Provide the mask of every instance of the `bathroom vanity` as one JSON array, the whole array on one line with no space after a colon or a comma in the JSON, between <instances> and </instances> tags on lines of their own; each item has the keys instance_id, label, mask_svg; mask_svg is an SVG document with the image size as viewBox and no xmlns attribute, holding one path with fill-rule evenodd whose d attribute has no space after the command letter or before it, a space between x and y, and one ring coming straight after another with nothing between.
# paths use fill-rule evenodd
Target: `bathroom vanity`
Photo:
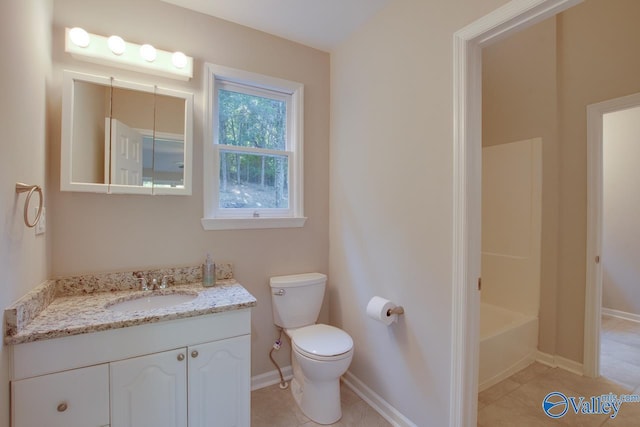
<instances>
[{"instance_id":1,"label":"bathroom vanity","mask_svg":"<svg viewBox=\"0 0 640 427\"><path fill-rule=\"evenodd\" d=\"M46 306L21 328L8 328L13 334L5 337L5 343L11 346L11 427L56 426L72 427L165 426L250 426L250 310L257 300L232 278L212 288L203 288L200 283L183 284L156 291L125 290L96 292L91 294L54 297ZM136 301L167 294L192 296L189 301L157 308L124 307L123 302ZM18 307L14 318L20 318Z\"/></svg>"}]
</instances>

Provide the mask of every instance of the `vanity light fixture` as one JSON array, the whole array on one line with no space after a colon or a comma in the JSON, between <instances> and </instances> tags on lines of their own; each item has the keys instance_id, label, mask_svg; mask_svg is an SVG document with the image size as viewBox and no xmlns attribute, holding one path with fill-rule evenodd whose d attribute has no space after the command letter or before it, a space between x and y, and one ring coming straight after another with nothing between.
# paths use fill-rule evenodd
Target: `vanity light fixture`
<instances>
[{"instance_id":1,"label":"vanity light fixture","mask_svg":"<svg viewBox=\"0 0 640 427\"><path fill-rule=\"evenodd\" d=\"M117 36L106 37L89 33L79 27L70 29L66 27L65 50L77 59L95 63L187 81L193 77L193 59L181 52L170 52L155 48L149 44L140 45L126 41Z\"/></svg>"},{"instance_id":2,"label":"vanity light fixture","mask_svg":"<svg viewBox=\"0 0 640 427\"><path fill-rule=\"evenodd\" d=\"M72 43L79 47L84 48L88 46L90 42L90 37L88 33L83 29L78 27L74 27L68 31L69 38L71 39Z\"/></svg>"},{"instance_id":3,"label":"vanity light fixture","mask_svg":"<svg viewBox=\"0 0 640 427\"><path fill-rule=\"evenodd\" d=\"M121 55L125 52L126 48L126 44L124 40L120 37L116 35L113 35L109 37L107 42L110 49L115 55Z\"/></svg>"},{"instance_id":4,"label":"vanity light fixture","mask_svg":"<svg viewBox=\"0 0 640 427\"><path fill-rule=\"evenodd\" d=\"M187 56L183 53L178 51L179 52L174 52L172 56L172 63L176 68L183 69L187 64L188 60Z\"/></svg>"},{"instance_id":5,"label":"vanity light fixture","mask_svg":"<svg viewBox=\"0 0 640 427\"><path fill-rule=\"evenodd\" d=\"M156 50L152 45L148 44L145 44L140 47L140 56L145 60L148 62L152 62L156 60L157 54Z\"/></svg>"}]
</instances>

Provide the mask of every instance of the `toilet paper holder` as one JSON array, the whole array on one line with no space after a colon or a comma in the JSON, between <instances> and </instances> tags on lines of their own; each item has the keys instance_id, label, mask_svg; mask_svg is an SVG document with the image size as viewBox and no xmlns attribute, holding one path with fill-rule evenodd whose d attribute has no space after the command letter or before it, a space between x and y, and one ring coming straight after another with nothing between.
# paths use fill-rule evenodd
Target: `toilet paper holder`
<instances>
[{"instance_id":1,"label":"toilet paper holder","mask_svg":"<svg viewBox=\"0 0 640 427\"><path fill-rule=\"evenodd\" d=\"M404 308L401 306L397 306L388 310L387 311L387 316L391 316L391 315L395 314L399 315L404 314Z\"/></svg>"}]
</instances>

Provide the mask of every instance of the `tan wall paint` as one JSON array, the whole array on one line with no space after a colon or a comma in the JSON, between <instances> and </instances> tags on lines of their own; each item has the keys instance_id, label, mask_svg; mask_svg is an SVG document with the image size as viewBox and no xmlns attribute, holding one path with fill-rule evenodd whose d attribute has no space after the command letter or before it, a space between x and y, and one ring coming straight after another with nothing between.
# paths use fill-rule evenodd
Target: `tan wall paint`
<instances>
[{"instance_id":1,"label":"tan wall paint","mask_svg":"<svg viewBox=\"0 0 640 427\"><path fill-rule=\"evenodd\" d=\"M559 51L562 61L559 66L560 167L560 219L558 311L557 353L572 360L581 361L583 351L584 297L586 263L586 106L602 101L640 92L640 57L635 54L640 33L637 18L640 14L640 3L635 0L589 0L559 16Z\"/></svg>"},{"instance_id":2,"label":"tan wall paint","mask_svg":"<svg viewBox=\"0 0 640 427\"><path fill-rule=\"evenodd\" d=\"M555 17L556 27L549 21L522 32L503 42L502 58L485 56L495 62L489 70L515 70L518 79L509 79L501 73L502 83L491 88L497 104L510 106L501 112L503 120L490 115L484 124L483 137L489 144L507 142L506 138L521 132L520 138L543 135L543 235L540 350L579 362L583 360L583 344L586 260L586 106L640 91L640 57L629 53L635 51L640 32L636 19L640 14L640 3L634 0L588 0ZM486 48L484 54L499 52L501 45ZM483 107L494 103L486 91ZM555 76L550 74L554 62L549 52L555 52ZM557 88L556 103L550 92ZM550 112L557 111L555 122ZM547 93L545 102L540 91ZM485 82L496 77L485 76ZM530 63L537 58L544 62ZM527 68L516 64L526 62Z\"/></svg>"},{"instance_id":3,"label":"tan wall paint","mask_svg":"<svg viewBox=\"0 0 640 427\"><path fill-rule=\"evenodd\" d=\"M16 196L14 184L18 181L44 186L45 190L45 204L49 206L49 186L46 178L47 126L45 91L51 68L50 45L51 2L42 0L0 1L0 14L2 21L0 28L0 49L9 61L3 61L0 83L0 182L0 270L2 277L0 288L0 309L4 309L33 287L45 280L49 273L50 228L44 235L35 236L34 230L26 227L23 221L24 194ZM7 347L0 345L0 427L9 427L9 355Z\"/></svg>"},{"instance_id":4,"label":"tan wall paint","mask_svg":"<svg viewBox=\"0 0 640 427\"><path fill-rule=\"evenodd\" d=\"M355 342L355 352L350 371L384 399L419 426L443 426L448 425L451 387L452 227L452 122L453 33L506 1L393 1L370 22L331 54L331 137L330 276L332 281L330 319L351 334ZM389 298L405 307L405 313L397 324L387 327L365 316L365 305L374 294Z\"/></svg>"},{"instance_id":5,"label":"tan wall paint","mask_svg":"<svg viewBox=\"0 0 640 427\"><path fill-rule=\"evenodd\" d=\"M51 158L52 184L53 272L54 276L161 266L193 265L202 262L206 253L211 251L217 259L234 262L237 279L258 299L258 306L252 310L252 374L257 375L275 369L267 356L276 334L273 324L268 278L275 275L313 271L328 272L329 54L244 27L154 0L116 0L107 2L100 0L56 0L54 7L54 83L50 92L53 121ZM301 82L305 85L305 213L309 218L304 228L292 229L220 231L203 231L200 220L203 214L202 176L204 85L204 61ZM158 196L100 195L59 191L61 82L63 68L104 75L107 71L124 80L156 83L161 86L190 91L195 94L193 196ZM65 26L81 26L94 33L103 35L116 34L134 42L148 42L165 50L181 50L195 58L194 79L187 83L92 65L74 60L63 52L63 30ZM275 355L284 366L289 363L288 346ZM327 322L328 310L325 305L321 319Z\"/></svg>"}]
</instances>

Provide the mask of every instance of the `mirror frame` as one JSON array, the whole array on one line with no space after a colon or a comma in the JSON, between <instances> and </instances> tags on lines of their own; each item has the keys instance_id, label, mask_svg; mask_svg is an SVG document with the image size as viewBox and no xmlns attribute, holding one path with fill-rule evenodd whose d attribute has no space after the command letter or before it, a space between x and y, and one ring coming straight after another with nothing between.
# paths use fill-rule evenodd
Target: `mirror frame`
<instances>
[{"instance_id":1,"label":"mirror frame","mask_svg":"<svg viewBox=\"0 0 640 427\"><path fill-rule=\"evenodd\" d=\"M193 136L193 94L186 92L157 86L126 81L110 77L87 74L68 70L63 70L63 77L61 150L60 191L87 192L109 194L173 195L192 195L192 178L193 170L192 166ZM162 95L183 99L185 104L184 131L184 184L182 188L149 187L111 184L113 183L92 183L74 182L72 178L73 164L73 135L74 89L76 81L89 83Z\"/></svg>"}]
</instances>

